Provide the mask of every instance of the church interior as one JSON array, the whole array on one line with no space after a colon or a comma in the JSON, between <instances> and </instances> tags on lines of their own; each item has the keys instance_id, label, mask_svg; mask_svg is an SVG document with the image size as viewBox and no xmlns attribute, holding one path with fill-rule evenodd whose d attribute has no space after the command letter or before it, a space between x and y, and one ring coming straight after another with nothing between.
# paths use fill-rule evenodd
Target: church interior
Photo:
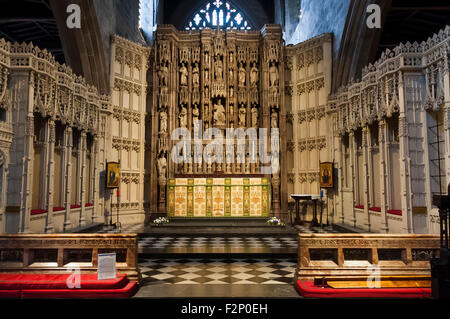
<instances>
[{"instance_id":1,"label":"church interior","mask_svg":"<svg viewBox=\"0 0 450 319\"><path fill-rule=\"evenodd\" d=\"M440 0L190 0L2 0L0 19L0 298L158 298L181 297L373 298L449 298L450 143L450 4ZM110 261L112 257L113 276L103 278Z\"/></svg>"}]
</instances>

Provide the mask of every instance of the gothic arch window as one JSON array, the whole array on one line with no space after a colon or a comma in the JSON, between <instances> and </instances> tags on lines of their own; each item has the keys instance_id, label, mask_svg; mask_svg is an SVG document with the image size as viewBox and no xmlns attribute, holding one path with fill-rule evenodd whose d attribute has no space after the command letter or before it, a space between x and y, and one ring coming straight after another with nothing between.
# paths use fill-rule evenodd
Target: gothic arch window
<instances>
[{"instance_id":1,"label":"gothic arch window","mask_svg":"<svg viewBox=\"0 0 450 319\"><path fill-rule=\"evenodd\" d=\"M193 15L192 19L189 20L185 28L187 30L197 30L205 28L210 28L215 29L219 27L223 29L250 30L252 28L246 17L238 10L232 6L229 2L220 0L214 0L210 2L207 2L205 6Z\"/></svg>"}]
</instances>

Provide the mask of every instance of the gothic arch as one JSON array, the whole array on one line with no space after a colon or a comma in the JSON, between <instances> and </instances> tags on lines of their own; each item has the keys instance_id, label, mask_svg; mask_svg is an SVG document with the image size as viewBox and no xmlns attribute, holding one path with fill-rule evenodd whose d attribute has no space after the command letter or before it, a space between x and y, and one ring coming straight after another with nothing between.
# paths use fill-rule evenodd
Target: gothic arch
<instances>
[{"instance_id":1,"label":"gothic arch","mask_svg":"<svg viewBox=\"0 0 450 319\"><path fill-rule=\"evenodd\" d=\"M263 25L271 22L265 9L258 0L247 0L243 1L227 1L233 6L244 14L247 18L250 24L256 29L260 29ZM182 1L164 23L173 24L177 29L184 30L185 26L194 15L198 11L203 8L208 1L206 0L195 0L191 1Z\"/></svg>"},{"instance_id":2,"label":"gothic arch","mask_svg":"<svg viewBox=\"0 0 450 319\"><path fill-rule=\"evenodd\" d=\"M342 37L337 55L334 59L332 85L332 91L334 92L341 86L345 85L353 79L355 81L360 78L363 67L373 61L377 51L380 38L383 29L369 29L366 24L367 14L366 10L368 5L373 4L378 4L381 9L381 25L383 26L389 10L392 0L368 0L358 1L352 0L349 9Z\"/></svg>"},{"instance_id":3,"label":"gothic arch","mask_svg":"<svg viewBox=\"0 0 450 319\"><path fill-rule=\"evenodd\" d=\"M93 1L77 0L50 0L50 4L58 26L58 30L66 59L66 63L71 67L75 74L83 76L89 84L96 86L101 93L109 93L109 69L104 49L102 43L101 32ZM66 24L67 14L66 9L69 4L79 4L82 14L82 29L69 29Z\"/></svg>"}]
</instances>

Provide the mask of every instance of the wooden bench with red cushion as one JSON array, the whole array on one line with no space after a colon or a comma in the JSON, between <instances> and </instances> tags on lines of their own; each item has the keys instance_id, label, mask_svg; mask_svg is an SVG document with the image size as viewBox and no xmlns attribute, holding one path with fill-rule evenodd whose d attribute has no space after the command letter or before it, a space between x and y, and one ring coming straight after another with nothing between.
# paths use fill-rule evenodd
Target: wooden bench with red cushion
<instances>
[{"instance_id":1,"label":"wooden bench with red cushion","mask_svg":"<svg viewBox=\"0 0 450 319\"><path fill-rule=\"evenodd\" d=\"M80 274L80 288L69 288L67 281L72 274L16 274L2 273L0 276L0 298L128 298L133 296L137 290L137 282L128 280L126 274L120 274L115 279L97 280L97 274Z\"/></svg>"}]
</instances>

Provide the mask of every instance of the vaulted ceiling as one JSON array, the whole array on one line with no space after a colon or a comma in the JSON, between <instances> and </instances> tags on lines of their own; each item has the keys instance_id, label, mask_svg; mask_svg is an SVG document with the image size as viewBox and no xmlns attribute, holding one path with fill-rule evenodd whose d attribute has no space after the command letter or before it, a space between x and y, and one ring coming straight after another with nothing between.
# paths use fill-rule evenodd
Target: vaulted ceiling
<instances>
[{"instance_id":1,"label":"vaulted ceiling","mask_svg":"<svg viewBox=\"0 0 450 319\"><path fill-rule=\"evenodd\" d=\"M420 42L425 40L441 29L446 25L450 25L450 1L436 0L393 0L387 14L384 24L378 47L376 54L373 58L375 59L379 58L382 52L388 48L391 49L398 45L401 42Z\"/></svg>"},{"instance_id":2,"label":"vaulted ceiling","mask_svg":"<svg viewBox=\"0 0 450 319\"><path fill-rule=\"evenodd\" d=\"M11 42L31 42L41 48L45 48L53 54L58 62L64 63L65 59L63 50L59 36L57 25L48 0L2 0L2 7L0 21L0 36Z\"/></svg>"}]
</instances>

